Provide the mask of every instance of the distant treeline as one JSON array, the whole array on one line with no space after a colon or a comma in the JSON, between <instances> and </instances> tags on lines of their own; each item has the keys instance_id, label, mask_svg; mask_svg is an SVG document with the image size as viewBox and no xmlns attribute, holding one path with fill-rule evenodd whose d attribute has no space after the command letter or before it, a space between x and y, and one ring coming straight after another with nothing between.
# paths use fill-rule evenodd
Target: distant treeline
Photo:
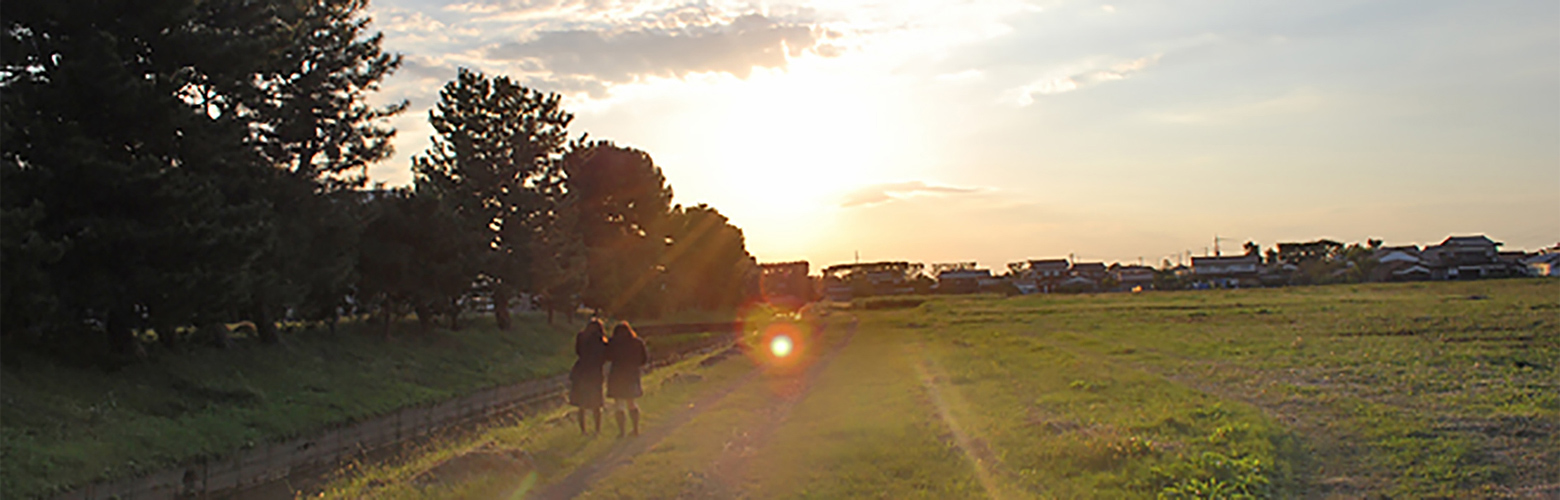
<instances>
[{"instance_id":1,"label":"distant treeline","mask_svg":"<svg viewBox=\"0 0 1560 500\"><path fill-rule=\"evenodd\" d=\"M413 159L414 184L405 188L368 187L367 166L392 155L387 118L406 110L406 102L376 108L365 99L402 61L382 49L380 35L367 33L366 0L259 1L245 0L120 0L83 5L72 2L7 3L0 87L3 121L0 169L1 341L75 350L96 346L120 356L142 353L148 340L173 345L231 322L252 321L262 342L280 343L279 320L334 323L344 314L377 314L387 322L411 312L426 326L439 319L457 329L461 311L492 309L501 328L509 327L508 306L523 296L549 312L587 306L614 316L647 317L681 309L729 309L756 293L758 273L740 230L710 206L676 207L661 171L645 152L570 135L560 96L528 89L509 79L464 70L443 88L429 119L436 133L431 148Z\"/></svg>"}]
</instances>

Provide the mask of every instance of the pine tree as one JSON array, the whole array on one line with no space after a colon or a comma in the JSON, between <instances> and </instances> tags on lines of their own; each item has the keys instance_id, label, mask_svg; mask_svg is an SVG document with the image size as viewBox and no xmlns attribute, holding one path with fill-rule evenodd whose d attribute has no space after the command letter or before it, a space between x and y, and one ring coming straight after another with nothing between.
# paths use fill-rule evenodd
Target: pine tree
<instances>
[{"instance_id":1,"label":"pine tree","mask_svg":"<svg viewBox=\"0 0 1560 500\"><path fill-rule=\"evenodd\" d=\"M252 293L251 314L263 342L280 342L273 316L275 310L294 310L311 319L333 319L334 311L354 280L358 220L340 193L365 185L367 165L390 156L393 133L382 121L405 110L406 102L380 107L369 106L365 99L400 63L400 56L383 52L380 34L367 35L366 0L324 0L307 2L274 2L261 10L263 31L254 34L266 48L262 69L249 84L246 117L252 122L250 141L278 173L263 187L275 210L270 243L264 249Z\"/></svg>"},{"instance_id":2,"label":"pine tree","mask_svg":"<svg viewBox=\"0 0 1560 500\"><path fill-rule=\"evenodd\" d=\"M222 12L219 4L168 0L148 2L102 2L89 9L73 9L67 4L36 2L7 6L3 91L4 112L3 171L7 224L21 226L33 252L4 256L30 258L42 266L39 288L23 292L32 298L6 296L5 303L29 302L55 305L55 316L28 318L30 328L66 332L94 323L116 353L127 354L141 349L131 331L153 325L179 325L198 317L219 315L222 307L239 299L236 284L246 278L263 204L247 188L262 174L260 158L243 145L247 128L215 89L215 82L240 81L252 71L243 43L213 21Z\"/></svg>"},{"instance_id":3,"label":"pine tree","mask_svg":"<svg viewBox=\"0 0 1560 500\"><path fill-rule=\"evenodd\" d=\"M413 160L419 195L436 196L460 218L463 230L484 236L482 246L472 254L484 278L491 283L495 315L500 328L509 328L508 301L517 293L536 290L538 282L534 263L543 250L556 205L562 194L562 179L559 164L567 139L567 129L573 116L561 108L561 96L528 89L503 76L492 78L465 68L441 90L439 102L428 117L436 133L431 149Z\"/></svg>"}]
</instances>

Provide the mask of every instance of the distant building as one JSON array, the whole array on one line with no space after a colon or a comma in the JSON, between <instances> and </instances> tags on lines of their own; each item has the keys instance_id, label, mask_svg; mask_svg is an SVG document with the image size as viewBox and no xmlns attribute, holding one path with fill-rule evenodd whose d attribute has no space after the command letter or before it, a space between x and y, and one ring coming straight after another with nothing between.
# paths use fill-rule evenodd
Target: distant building
<instances>
[{"instance_id":1,"label":"distant building","mask_svg":"<svg viewBox=\"0 0 1560 500\"><path fill-rule=\"evenodd\" d=\"M881 262L842 264L831 266L822 271L821 283L823 295L830 300L847 301L861 296L907 294L916 292L912 280L925 279L921 272L924 266L919 263L896 261L894 262Z\"/></svg>"},{"instance_id":2,"label":"distant building","mask_svg":"<svg viewBox=\"0 0 1560 500\"><path fill-rule=\"evenodd\" d=\"M1062 282L1070 277L1069 272L1072 265L1065 259L1040 259L1008 264L1011 272L1010 277L1014 285L1018 287L1021 293L1048 293L1056 290Z\"/></svg>"},{"instance_id":3,"label":"distant building","mask_svg":"<svg viewBox=\"0 0 1560 500\"><path fill-rule=\"evenodd\" d=\"M1155 272L1152 268L1140 265L1116 265L1111 267L1109 274L1116 281L1118 290L1131 290L1138 287L1149 289L1153 287Z\"/></svg>"},{"instance_id":4,"label":"distant building","mask_svg":"<svg viewBox=\"0 0 1560 500\"><path fill-rule=\"evenodd\" d=\"M1085 263L1074 263L1069 270L1069 276L1088 278L1097 282L1103 280L1108 274L1106 265L1100 262L1089 262Z\"/></svg>"},{"instance_id":5,"label":"distant building","mask_svg":"<svg viewBox=\"0 0 1560 500\"><path fill-rule=\"evenodd\" d=\"M1102 262L1073 262L1067 273L1067 277L1059 283L1059 289L1071 292L1089 292L1099 290L1108 274L1107 267Z\"/></svg>"},{"instance_id":6,"label":"distant building","mask_svg":"<svg viewBox=\"0 0 1560 500\"><path fill-rule=\"evenodd\" d=\"M937 274L936 279L937 283L936 288L939 293L965 294L979 292L983 281L990 280L992 276L989 269L958 269L941 271Z\"/></svg>"},{"instance_id":7,"label":"distant building","mask_svg":"<svg viewBox=\"0 0 1560 500\"><path fill-rule=\"evenodd\" d=\"M1421 252L1422 263L1431 270L1433 279L1459 280L1504 277L1526 274L1520 263L1501 258L1501 253L1497 248L1503 244L1493 241L1482 235L1476 236L1450 236L1439 245L1427 247Z\"/></svg>"},{"instance_id":8,"label":"distant building","mask_svg":"<svg viewBox=\"0 0 1560 500\"><path fill-rule=\"evenodd\" d=\"M1259 276L1260 258L1256 253L1239 256L1228 256L1192 257L1192 274L1196 282L1203 283L1216 287L1236 287L1261 286L1261 281Z\"/></svg>"},{"instance_id":9,"label":"distant building","mask_svg":"<svg viewBox=\"0 0 1560 500\"><path fill-rule=\"evenodd\" d=\"M811 265L806 261L796 261L792 262L770 263L760 264L761 276L761 291L765 302L788 307L798 307L814 300L814 288L812 279L809 275Z\"/></svg>"},{"instance_id":10,"label":"distant building","mask_svg":"<svg viewBox=\"0 0 1560 500\"><path fill-rule=\"evenodd\" d=\"M1554 249L1546 249L1528 257L1523 260L1525 266L1528 274L1532 276L1549 277L1560 277L1560 244Z\"/></svg>"},{"instance_id":11,"label":"distant building","mask_svg":"<svg viewBox=\"0 0 1560 500\"><path fill-rule=\"evenodd\" d=\"M1416 245L1381 247L1376 249L1371 257L1377 262L1367 279L1371 281L1410 281L1427 280L1433 278L1433 271L1424 261L1421 254L1421 249Z\"/></svg>"}]
</instances>

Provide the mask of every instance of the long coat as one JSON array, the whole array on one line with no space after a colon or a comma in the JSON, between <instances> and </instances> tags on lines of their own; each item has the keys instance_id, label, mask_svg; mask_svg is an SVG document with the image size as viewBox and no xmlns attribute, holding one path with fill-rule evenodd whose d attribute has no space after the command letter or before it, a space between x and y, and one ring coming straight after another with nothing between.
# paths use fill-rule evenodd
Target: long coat
<instances>
[{"instance_id":1,"label":"long coat","mask_svg":"<svg viewBox=\"0 0 1560 500\"><path fill-rule=\"evenodd\" d=\"M607 360L611 362L607 385L607 396L617 399L639 398L643 395L641 384L641 369L648 361L648 353L643 340L635 336L623 335L615 335L607 343Z\"/></svg>"},{"instance_id":2,"label":"long coat","mask_svg":"<svg viewBox=\"0 0 1560 500\"><path fill-rule=\"evenodd\" d=\"M575 350L578 357L570 372L571 383L569 400L572 405L582 408L600 408L604 406L605 400L602 392L604 383L603 366L606 360L607 343L605 338L598 332L586 330L578 333L576 337Z\"/></svg>"}]
</instances>

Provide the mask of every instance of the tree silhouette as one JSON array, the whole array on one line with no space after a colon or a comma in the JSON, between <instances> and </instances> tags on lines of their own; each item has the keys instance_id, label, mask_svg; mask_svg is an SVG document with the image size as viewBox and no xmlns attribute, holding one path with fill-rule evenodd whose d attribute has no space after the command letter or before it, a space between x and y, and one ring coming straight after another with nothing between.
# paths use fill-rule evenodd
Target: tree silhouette
<instances>
[{"instance_id":1,"label":"tree silhouette","mask_svg":"<svg viewBox=\"0 0 1560 500\"><path fill-rule=\"evenodd\" d=\"M563 195L561 161L567 141L567 126L573 117L561 108L561 96L530 90L503 76L490 78L478 72L464 69L440 91L440 101L428 116L437 134L429 151L413 160L419 192L439 198L459 219L464 230L485 235L477 267L491 283L496 318L501 328L509 328L508 301L515 293L533 289L539 282L534 262L547 253L548 230Z\"/></svg>"},{"instance_id":2,"label":"tree silhouette","mask_svg":"<svg viewBox=\"0 0 1560 500\"><path fill-rule=\"evenodd\" d=\"M666 227L672 194L661 171L646 152L620 147L608 142L581 143L570 151L563 161L570 206L578 212L579 231L587 250L588 283L583 298L585 304L610 315L641 317L658 315L662 312L661 293L663 286L661 258L669 242Z\"/></svg>"},{"instance_id":3,"label":"tree silhouette","mask_svg":"<svg viewBox=\"0 0 1560 500\"><path fill-rule=\"evenodd\" d=\"M367 33L366 0L326 0L306 2L232 3L255 19L239 28L261 48L252 55L263 65L247 82L241 107L233 111L249 120L250 140L276 171L261 187L274 206L270 240L257 264L250 310L262 341L279 342L272 310L298 310L313 318L333 317L340 298L351 286L358 229L362 224L353 211L345 209L355 195L339 193L364 186L368 164L390 157L392 130L382 125L382 120L405 110L405 101L380 108L366 104L367 94L400 65L400 56L383 52L380 35Z\"/></svg>"},{"instance_id":4,"label":"tree silhouette","mask_svg":"<svg viewBox=\"0 0 1560 500\"><path fill-rule=\"evenodd\" d=\"M262 235L267 202L251 187L266 175L266 163L248 141L249 123L235 110L244 93L217 82L240 82L259 71L259 61L248 57L251 42L234 36L229 2L103 2L85 10L65 3L29 2L7 6L1 98L4 118L0 178L5 190L0 213L6 218L7 248L28 248L24 256L42 272L20 274L38 288L6 290L7 324L16 304L52 305L53 314L20 313L21 331L73 332L87 328L104 332L113 351L124 355L140 350L132 329L157 325L171 339L173 326L222 317L242 297Z\"/></svg>"},{"instance_id":5,"label":"tree silhouette","mask_svg":"<svg viewBox=\"0 0 1560 500\"><path fill-rule=\"evenodd\" d=\"M746 251L743 233L716 210L702 204L692 207L675 206L669 215L667 233L671 241L662 260L666 274L668 297L675 302L669 305L675 309L732 310L755 295L759 273L756 260Z\"/></svg>"}]
</instances>

